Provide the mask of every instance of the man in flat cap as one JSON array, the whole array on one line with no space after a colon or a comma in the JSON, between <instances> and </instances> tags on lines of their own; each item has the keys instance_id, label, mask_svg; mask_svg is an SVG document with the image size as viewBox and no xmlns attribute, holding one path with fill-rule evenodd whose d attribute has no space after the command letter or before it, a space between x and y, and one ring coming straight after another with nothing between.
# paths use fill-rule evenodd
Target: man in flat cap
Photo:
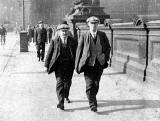
<instances>
[{"instance_id":1,"label":"man in flat cap","mask_svg":"<svg viewBox=\"0 0 160 121\"><path fill-rule=\"evenodd\" d=\"M59 36L59 30L58 28L60 27L59 25L57 29L58 31L56 31L54 37ZM68 30L67 33L67 35L73 37L73 33L72 35L71 31ZM62 20L61 23L62 24L67 24L68 25L67 21L66 20Z\"/></svg>"},{"instance_id":2,"label":"man in flat cap","mask_svg":"<svg viewBox=\"0 0 160 121\"><path fill-rule=\"evenodd\" d=\"M56 86L56 90L59 103L57 104L57 108L64 110L64 100L66 99L67 102L70 103L69 96L69 92L72 81L71 82L74 70L75 58L77 45L77 41L72 37L68 35L69 27L67 23L62 23L57 27L58 31L58 35L54 37L50 44L50 45L45 61L45 66L47 69L48 74L52 73L54 71L57 82Z\"/></svg>"},{"instance_id":3,"label":"man in flat cap","mask_svg":"<svg viewBox=\"0 0 160 121\"><path fill-rule=\"evenodd\" d=\"M78 74L79 73L84 72L84 74L86 85L86 94L89 101L89 104L91 111L96 112L97 112L97 101L96 96L98 92L100 79L104 69L108 67L108 62L110 55L110 50L111 48L107 37L105 33L97 30L98 25L100 21L97 17L91 16L93 17L91 17L87 19L87 23L89 27L89 31L82 34L79 40L79 42L76 54L75 68Z\"/></svg>"},{"instance_id":4,"label":"man in flat cap","mask_svg":"<svg viewBox=\"0 0 160 121\"><path fill-rule=\"evenodd\" d=\"M36 41L37 52L37 56L40 62L41 59L42 63L44 61L45 53L45 44L47 41L47 31L44 27L43 21L39 21L38 23L38 27L35 32L34 39L35 43Z\"/></svg>"}]
</instances>

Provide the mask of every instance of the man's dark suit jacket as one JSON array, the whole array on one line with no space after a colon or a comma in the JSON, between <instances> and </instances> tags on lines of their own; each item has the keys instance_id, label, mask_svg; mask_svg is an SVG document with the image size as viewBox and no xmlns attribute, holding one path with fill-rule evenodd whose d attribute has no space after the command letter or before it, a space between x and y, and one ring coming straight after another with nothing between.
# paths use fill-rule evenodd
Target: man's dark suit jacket
<instances>
[{"instance_id":1,"label":"man's dark suit jacket","mask_svg":"<svg viewBox=\"0 0 160 121\"><path fill-rule=\"evenodd\" d=\"M77 73L80 73L84 71L83 67L87 64L86 63L87 59L90 57L90 43L91 39L90 41L91 35L89 31L86 33L82 34L79 40L79 42L76 54L75 69ZM106 54L105 55L105 65L103 65L103 68L107 68L108 64L108 61L110 57L110 50L111 48L107 37L105 33L100 31L97 31L97 39L99 39L102 46L102 53Z\"/></svg>"},{"instance_id":2,"label":"man's dark suit jacket","mask_svg":"<svg viewBox=\"0 0 160 121\"><path fill-rule=\"evenodd\" d=\"M38 28L35 33L34 39L36 42L36 44L44 43L47 42L47 30L45 28L39 29L41 28Z\"/></svg>"},{"instance_id":3,"label":"man's dark suit jacket","mask_svg":"<svg viewBox=\"0 0 160 121\"><path fill-rule=\"evenodd\" d=\"M60 55L60 48L61 44L60 37L56 37L51 41L50 46L48 50L48 52L46 56L45 62L45 66L47 69L48 74L53 73L51 72L55 71L56 66L58 58ZM71 54L72 58L72 62L70 62L74 64L72 64L73 66L74 67L70 67L74 69L75 60L77 45L77 41L73 38L69 36L68 35L67 42L67 46L69 47Z\"/></svg>"}]
</instances>

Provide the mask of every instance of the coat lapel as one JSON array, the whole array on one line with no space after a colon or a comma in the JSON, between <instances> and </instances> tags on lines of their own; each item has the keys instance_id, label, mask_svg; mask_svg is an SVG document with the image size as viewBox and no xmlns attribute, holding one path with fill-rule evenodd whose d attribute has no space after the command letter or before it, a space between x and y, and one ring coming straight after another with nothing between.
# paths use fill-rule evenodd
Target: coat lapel
<instances>
[{"instance_id":1,"label":"coat lapel","mask_svg":"<svg viewBox=\"0 0 160 121\"><path fill-rule=\"evenodd\" d=\"M55 46L56 45L55 49L57 49L57 53L59 57L60 51L60 47L61 41L59 36L56 41L56 42Z\"/></svg>"}]
</instances>

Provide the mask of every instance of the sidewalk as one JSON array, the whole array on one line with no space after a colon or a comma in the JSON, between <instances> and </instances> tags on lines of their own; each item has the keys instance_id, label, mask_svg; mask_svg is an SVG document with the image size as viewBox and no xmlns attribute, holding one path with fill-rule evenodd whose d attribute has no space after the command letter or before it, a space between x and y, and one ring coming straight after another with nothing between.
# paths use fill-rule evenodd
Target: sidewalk
<instances>
[{"instance_id":1,"label":"sidewalk","mask_svg":"<svg viewBox=\"0 0 160 121\"><path fill-rule=\"evenodd\" d=\"M106 69L101 79L99 92L97 97L98 101L98 113L94 113L89 110L88 106L88 102L85 93L85 82L83 74L78 75L77 73L74 73L72 87L71 85L70 98L73 103L67 104L65 102L65 111L59 111L56 107L57 103L56 88L56 82L54 74L48 75L44 70L44 62L39 62L36 56L36 52L34 44L30 44L29 48L29 52L21 53L19 51L19 44L17 44L12 55L7 67L4 72L0 79L0 121L160 121L160 93L159 89L153 87L146 83L139 83L134 81L121 72L117 72L110 68Z\"/></svg>"}]
</instances>

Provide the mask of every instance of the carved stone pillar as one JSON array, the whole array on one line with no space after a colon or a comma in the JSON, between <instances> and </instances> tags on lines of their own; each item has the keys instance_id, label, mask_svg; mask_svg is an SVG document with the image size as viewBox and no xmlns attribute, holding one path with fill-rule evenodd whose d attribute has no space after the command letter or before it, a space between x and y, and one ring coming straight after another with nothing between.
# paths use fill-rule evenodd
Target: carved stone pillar
<instances>
[{"instance_id":1,"label":"carved stone pillar","mask_svg":"<svg viewBox=\"0 0 160 121\"><path fill-rule=\"evenodd\" d=\"M77 30L76 23L85 23L87 18L91 16L95 16L99 18L100 19L100 23L103 24L105 19L108 18L110 18L110 16L108 15L103 11L104 7L100 7L100 0L77 0L73 3L76 3L72 10L69 14L66 15L66 20L70 22L71 24L72 22L73 29L72 27L73 33L75 38L77 38Z\"/></svg>"}]
</instances>

